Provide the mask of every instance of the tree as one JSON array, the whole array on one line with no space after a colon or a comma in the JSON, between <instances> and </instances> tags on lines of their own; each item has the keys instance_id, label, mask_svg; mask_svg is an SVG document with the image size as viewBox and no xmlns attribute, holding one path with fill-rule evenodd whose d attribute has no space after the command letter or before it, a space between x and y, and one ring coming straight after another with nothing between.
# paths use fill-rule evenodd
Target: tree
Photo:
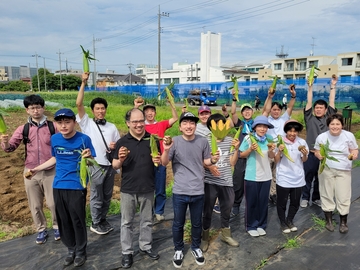
<instances>
[{"instance_id":1,"label":"tree","mask_svg":"<svg viewBox=\"0 0 360 270\"><path fill-rule=\"evenodd\" d=\"M30 90L30 85L27 83L23 81L19 80L15 81L11 81L7 84L1 88L1 91L18 91L25 92Z\"/></svg>"}]
</instances>

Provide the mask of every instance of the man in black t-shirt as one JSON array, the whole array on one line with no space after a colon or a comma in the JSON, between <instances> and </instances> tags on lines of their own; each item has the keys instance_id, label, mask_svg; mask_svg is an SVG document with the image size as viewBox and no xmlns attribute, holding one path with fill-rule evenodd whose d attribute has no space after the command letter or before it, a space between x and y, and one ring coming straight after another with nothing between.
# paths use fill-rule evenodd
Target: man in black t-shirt
<instances>
[{"instance_id":1,"label":"man in black t-shirt","mask_svg":"<svg viewBox=\"0 0 360 270\"><path fill-rule=\"evenodd\" d=\"M127 268L132 267L134 250L133 247L133 220L138 206L140 210L140 224L139 245L140 253L149 257L154 260L160 259L158 253L152 250L152 210L154 199L154 188L155 184L154 163L160 164L160 156L152 157L150 147L150 134L145 131L145 117L143 111L137 108L133 108L127 112L125 118L129 131L124 137L117 141L112 165L114 169L122 169L121 194L121 236L122 258L122 268Z\"/></svg>"}]
</instances>

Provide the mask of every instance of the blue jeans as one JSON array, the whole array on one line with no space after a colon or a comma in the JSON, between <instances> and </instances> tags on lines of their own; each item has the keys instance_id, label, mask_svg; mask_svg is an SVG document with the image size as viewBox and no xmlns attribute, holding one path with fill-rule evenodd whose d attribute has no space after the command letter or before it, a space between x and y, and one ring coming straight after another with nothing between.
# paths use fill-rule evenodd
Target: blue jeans
<instances>
[{"instance_id":1,"label":"blue jeans","mask_svg":"<svg viewBox=\"0 0 360 270\"><path fill-rule=\"evenodd\" d=\"M191 249L193 250L199 248L201 243L202 225L202 213L204 202L204 195L193 195L195 196L177 194L173 194L173 201L174 217L172 231L173 235L173 239L175 250L183 250L184 248L183 235L184 237L184 227L187 208L189 206L191 222L191 240L192 238Z\"/></svg>"},{"instance_id":2,"label":"blue jeans","mask_svg":"<svg viewBox=\"0 0 360 270\"><path fill-rule=\"evenodd\" d=\"M155 174L155 197L154 210L155 214L160 214L161 216L164 212L165 205L166 199L166 166L159 165L158 168L154 166Z\"/></svg>"}]
</instances>

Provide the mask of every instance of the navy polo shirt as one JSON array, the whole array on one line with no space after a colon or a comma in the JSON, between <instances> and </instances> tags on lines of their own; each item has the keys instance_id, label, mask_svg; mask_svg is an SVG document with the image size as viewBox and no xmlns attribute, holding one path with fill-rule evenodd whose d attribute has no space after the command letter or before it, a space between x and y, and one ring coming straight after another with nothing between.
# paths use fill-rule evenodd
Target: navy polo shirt
<instances>
[{"instance_id":1,"label":"navy polo shirt","mask_svg":"<svg viewBox=\"0 0 360 270\"><path fill-rule=\"evenodd\" d=\"M122 169L121 192L130 194L143 193L153 192L154 190L155 177L154 172L154 166L151 155L150 142L150 134L145 131L145 135L139 140L128 133L116 142L116 149L114 159L118 159L118 155L119 149L123 146L127 147L130 152L125 160L122 165Z\"/></svg>"}]
</instances>

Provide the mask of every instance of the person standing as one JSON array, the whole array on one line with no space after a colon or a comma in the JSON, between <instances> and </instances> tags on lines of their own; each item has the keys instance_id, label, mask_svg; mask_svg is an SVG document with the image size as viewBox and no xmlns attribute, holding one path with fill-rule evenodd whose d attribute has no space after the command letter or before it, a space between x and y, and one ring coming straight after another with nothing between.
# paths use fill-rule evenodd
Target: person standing
<instances>
[{"instance_id":1,"label":"person standing","mask_svg":"<svg viewBox=\"0 0 360 270\"><path fill-rule=\"evenodd\" d=\"M319 163L319 159L314 156L315 151L314 147L315 141L318 135L328 130L328 127L326 121L329 116L337 112L335 108L335 92L337 80L337 76L334 76L331 81L330 87L329 104L323 99L316 100L312 108L313 94L313 83L308 81L307 103L304 109L304 117L306 128L306 141L309 147L310 151L307 161L304 163L305 177L306 184L303 189L302 196L302 200L300 206L304 208L308 206L310 199L312 199L312 203L321 207L321 203L319 189L319 181L318 177ZM313 182L313 189L312 196L310 196L312 184Z\"/></svg>"},{"instance_id":2,"label":"person standing","mask_svg":"<svg viewBox=\"0 0 360 270\"><path fill-rule=\"evenodd\" d=\"M271 176L270 159L275 158L274 148L275 150L275 143L268 146L270 137L266 134L269 128L273 128L273 125L269 123L267 117L262 115L256 117L252 125L253 133L246 136L240 146L240 157L247 158L245 174L245 184L246 212L245 216L246 230L252 237L262 236L266 235L267 220L268 214L268 199L271 181ZM255 141L254 143L250 136L252 135Z\"/></svg>"},{"instance_id":3,"label":"person standing","mask_svg":"<svg viewBox=\"0 0 360 270\"><path fill-rule=\"evenodd\" d=\"M51 137L50 124L56 133L57 131L53 124L49 122L44 114L45 107L45 103L44 99L37 95L30 95L25 97L23 102L26 111L29 116L27 123L28 127L28 141L24 142L26 144L25 163L24 172L32 169L50 159L51 155L51 146L50 139ZM36 244L43 244L47 241L48 235L46 218L43 210L44 196L47 205L51 213L55 240L60 240L60 234L56 217L55 207L52 187L55 174L55 169L53 165L30 179L24 178L24 183L30 210L35 227L38 233L36 240ZM1 135L1 146L4 151L8 153L16 150L24 139L24 133L25 125L21 125L16 129L11 138L6 134Z\"/></svg>"},{"instance_id":4,"label":"person standing","mask_svg":"<svg viewBox=\"0 0 360 270\"><path fill-rule=\"evenodd\" d=\"M309 150L305 140L298 137L299 132L301 132L303 128L302 124L295 120L287 120L283 128L286 135L283 138L284 144L280 145L274 159L276 163L276 175L277 183L276 181L277 199L276 206L282 232L284 233L288 233L297 231L297 227L294 225L293 220L299 208L301 197L302 189L305 183L303 164L307 159ZM290 161L285 155L285 146L287 152L293 161ZM287 203L290 196L290 202L287 215L286 214Z\"/></svg>"},{"instance_id":5,"label":"person standing","mask_svg":"<svg viewBox=\"0 0 360 270\"><path fill-rule=\"evenodd\" d=\"M204 165L208 166L216 164L219 159L219 151L213 157L210 153L210 147L207 139L195 134L196 124L200 119L190 112L181 113L179 127L182 135L174 137L170 145L166 145L163 141L164 151L161 156L161 162L165 167L171 160L174 175L173 198L174 219L172 229L175 253L173 259L173 264L176 268L180 268L183 263L184 253L184 243L183 239L186 214L187 209L189 206L191 221L191 237L192 241L191 246L191 252L194 257L197 264L201 265L205 264L205 259L200 248L202 229L202 215L204 203Z\"/></svg>"},{"instance_id":6,"label":"person standing","mask_svg":"<svg viewBox=\"0 0 360 270\"><path fill-rule=\"evenodd\" d=\"M214 175L205 165L205 196L204 200L203 223L202 239L201 248L203 252L207 251L209 243L209 231L211 224L212 213L217 198L218 198L221 218L221 226L220 239L231 246L238 248L239 244L233 237L232 239L229 221L230 221L230 215L235 197L234 193L232 175L232 167L237 163L240 143L237 138L233 139L227 135L224 139L217 139L217 144L220 156L218 163L210 166L217 166L218 170L218 174ZM222 115L217 113L210 116L207 121L207 126L210 131L211 127L211 121L213 121L217 124L221 120L225 126L226 118ZM235 149L230 153L231 146ZM208 138L209 143L211 143L211 138Z\"/></svg>"},{"instance_id":7,"label":"person standing","mask_svg":"<svg viewBox=\"0 0 360 270\"><path fill-rule=\"evenodd\" d=\"M171 118L167 120L163 120L158 122L155 120L156 114L156 107L151 104L146 104L143 108L145 115L145 129L148 133L157 135L162 138L164 137L167 129L171 128L174 123L178 120L178 115L176 109L170 105L172 114ZM166 167L160 164L158 167L154 166L155 176L155 198L154 207L155 217L157 221L162 221L165 219L164 214L165 205L166 201ZM134 107L137 108L143 104L143 102L137 102L137 98L134 101ZM161 143L160 146L161 154L163 151L163 147Z\"/></svg>"},{"instance_id":8,"label":"person standing","mask_svg":"<svg viewBox=\"0 0 360 270\"><path fill-rule=\"evenodd\" d=\"M62 242L68 249L68 253L63 263L64 266L70 266L73 262L75 267L80 267L87 261L87 255L86 251L87 245L86 212L86 201L87 189L81 184L80 175L80 161L82 157L87 158L92 158L96 156L96 153L89 136L75 130L76 118L74 112L66 107L57 111L54 116L57 128L61 132L51 136L51 142L52 156L49 160L38 166L30 170L35 176L40 172L55 165L56 172L53 184L53 189L56 212Z\"/></svg>"},{"instance_id":9,"label":"person standing","mask_svg":"<svg viewBox=\"0 0 360 270\"><path fill-rule=\"evenodd\" d=\"M126 123L129 129L128 133L116 142L116 148L112 165L115 170L122 169L121 194L120 192L121 202L121 236L120 238L122 250L122 268L130 268L133 263L133 256L134 252L133 243L133 235L134 219L138 206L140 210L140 226L139 243L140 253L149 257L154 260L160 259L158 253L152 250L152 210L154 199L154 188L155 180L154 163L160 164L160 156L152 157L150 147L150 134L145 129L145 117L143 111L134 107L126 113L125 118Z\"/></svg>"},{"instance_id":10,"label":"person standing","mask_svg":"<svg viewBox=\"0 0 360 270\"><path fill-rule=\"evenodd\" d=\"M273 89L269 89L268 96L265 102L263 111L263 115L267 116L269 122L275 127L268 130L268 134L276 140L277 135L285 136L284 127L285 122L289 120L291 116L296 99L295 84L290 84L289 88L291 96L291 99L283 114L281 114L283 108L281 104L277 102L272 102L275 92ZM276 165L274 161L271 161L270 165L272 170L272 180L270 190L270 194L269 199L271 203L276 204L277 200L276 195Z\"/></svg>"},{"instance_id":11,"label":"person standing","mask_svg":"<svg viewBox=\"0 0 360 270\"><path fill-rule=\"evenodd\" d=\"M90 105L93 116L91 119L86 112L83 102L84 98L84 89L88 79L89 73L83 73L82 78L82 83L77 97L76 104L78 112L76 119L83 133L87 134L91 139L95 148L97 155L95 158L100 167L91 167L91 171L92 181L90 187L90 208L92 220L91 231L101 235L106 234L113 230L113 226L105 219L108 212L112 196L114 184L114 178L116 173L107 157L107 151L114 150L116 141L121 138L115 125L106 121L105 117L106 115L108 104L106 100L102 98L96 98L91 101Z\"/></svg>"},{"instance_id":12,"label":"person standing","mask_svg":"<svg viewBox=\"0 0 360 270\"><path fill-rule=\"evenodd\" d=\"M326 218L326 229L332 232L335 230L332 221L333 210L337 209L340 216L340 224L339 229L340 233L348 233L347 219L350 208L351 200L351 178L352 160L356 160L358 156L358 146L354 135L350 132L343 130L344 122L343 116L339 114L333 114L327 118L326 122L329 130L319 135L316 139L315 146L315 155L319 160L323 160L325 157L321 155L320 145L329 143L328 147L333 151L327 153L338 161L332 160L327 158L322 172L319 175L319 187L322 205L321 206Z\"/></svg>"},{"instance_id":13,"label":"person standing","mask_svg":"<svg viewBox=\"0 0 360 270\"><path fill-rule=\"evenodd\" d=\"M256 111L260 111L260 107L261 101L259 97L257 96L259 95L256 95L254 105L255 105L255 109Z\"/></svg>"},{"instance_id":14,"label":"person standing","mask_svg":"<svg viewBox=\"0 0 360 270\"><path fill-rule=\"evenodd\" d=\"M282 106L285 111L287 110L287 106L288 102L287 98L287 94L284 94L282 101Z\"/></svg>"}]
</instances>

